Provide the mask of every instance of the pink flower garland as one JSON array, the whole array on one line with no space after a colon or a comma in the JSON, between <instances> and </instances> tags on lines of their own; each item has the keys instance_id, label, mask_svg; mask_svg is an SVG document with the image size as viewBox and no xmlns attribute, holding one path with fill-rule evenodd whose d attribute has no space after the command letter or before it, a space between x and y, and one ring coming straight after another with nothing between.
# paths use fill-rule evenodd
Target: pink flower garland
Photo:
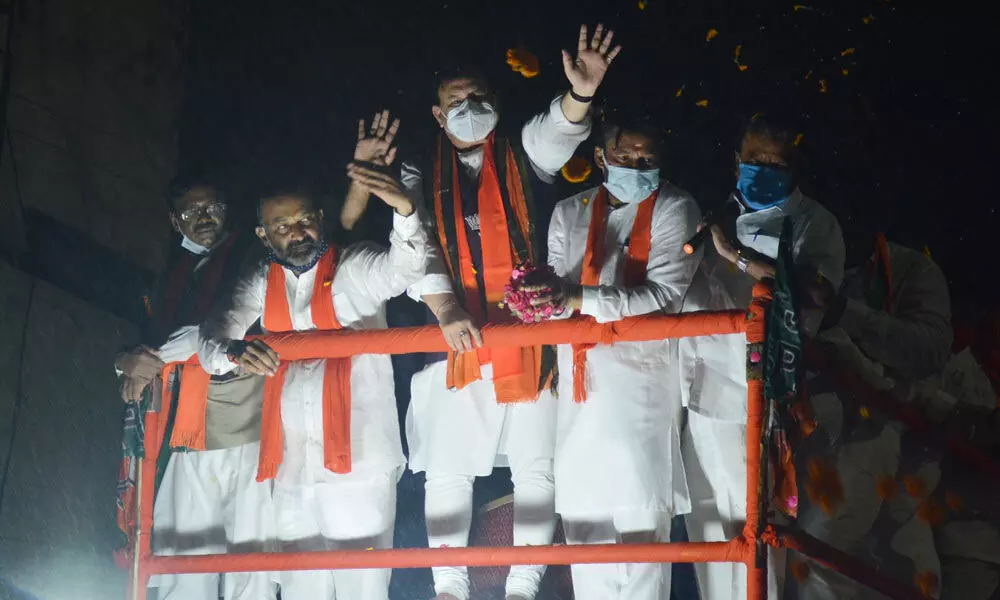
<instances>
[{"instance_id":1,"label":"pink flower garland","mask_svg":"<svg viewBox=\"0 0 1000 600\"><path fill-rule=\"evenodd\" d=\"M538 291L526 291L522 289L526 277L538 271L555 278L555 273L549 265L539 267L529 264L523 264L518 266L513 270L510 281L505 287L503 300L500 305L509 309L511 313L527 324L549 319L556 313L552 305L533 306L531 302L537 297L549 294L551 290L545 289Z\"/></svg>"}]
</instances>

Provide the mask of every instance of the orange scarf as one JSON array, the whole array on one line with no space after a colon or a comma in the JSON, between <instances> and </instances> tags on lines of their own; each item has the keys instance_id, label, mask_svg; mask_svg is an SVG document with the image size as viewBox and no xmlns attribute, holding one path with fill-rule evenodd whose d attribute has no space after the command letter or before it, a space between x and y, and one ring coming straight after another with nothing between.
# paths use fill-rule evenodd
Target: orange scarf
<instances>
[{"instance_id":1,"label":"orange scarf","mask_svg":"<svg viewBox=\"0 0 1000 600\"><path fill-rule=\"evenodd\" d=\"M335 473L349 473L351 469L351 358L333 358L326 360L323 385L323 406L324 466ZM263 481L274 477L282 461L283 445L280 405L288 363L282 363L275 375L265 381L261 425L261 444L257 480ZM336 265L336 253L332 245L317 263L313 291L310 304L313 324L320 330L333 330L342 328L336 316L331 289ZM269 267L262 325L270 332L283 332L294 331L287 297L284 268L273 262Z\"/></svg>"},{"instance_id":2,"label":"orange scarf","mask_svg":"<svg viewBox=\"0 0 1000 600\"><path fill-rule=\"evenodd\" d=\"M465 226L457 161L454 150L451 154L453 180L451 186L458 257L458 265L453 264L448 252L444 253L453 277L461 282L464 308L480 323L488 320L492 322L509 321L512 316L498 307L515 265L515 258L495 160L495 139L492 133L483 147L484 156L478 191L478 202L485 294L480 291ZM447 383L448 389L460 389L481 378L481 365L492 363L494 386L498 403L511 403L537 400L538 396L542 353L542 347L479 349L475 352L448 353ZM528 240L529 224L528 212L514 153L508 150L506 154L506 187L516 222L524 238ZM440 138L435 168L434 195L439 238L442 248L448 248L444 215L440 157L442 140ZM481 300L485 296L485 308Z\"/></svg>"},{"instance_id":3,"label":"orange scarf","mask_svg":"<svg viewBox=\"0 0 1000 600\"><path fill-rule=\"evenodd\" d=\"M326 359L323 388L324 465L335 473L351 472L351 391L350 386L351 362L349 358ZM199 366L189 365L179 367L175 365L170 369L181 369L182 375L171 446L199 450L205 450L205 421L210 375ZM267 378L264 385L261 424L261 443L257 481L274 478L282 461L283 443L280 404L288 363L282 363L275 375ZM314 325L321 330L341 329L333 304L331 288L336 264L336 252L332 247L318 260L311 302L311 312ZM294 331L288 304L284 270L273 262L268 271L263 321L264 326L271 332ZM170 397L165 392L164 403Z\"/></svg>"},{"instance_id":4,"label":"orange scarf","mask_svg":"<svg viewBox=\"0 0 1000 600\"><path fill-rule=\"evenodd\" d=\"M644 283L651 244L651 226L653 211L658 195L657 190L639 204L631 232L625 268L624 286L635 286ZM580 280L581 286L597 286L600 282L600 275L605 259L606 223L609 210L609 199L607 190L602 184L593 200L586 249L583 261ZM574 399L577 403L586 401L586 352L597 344L573 344L573 377Z\"/></svg>"}]
</instances>

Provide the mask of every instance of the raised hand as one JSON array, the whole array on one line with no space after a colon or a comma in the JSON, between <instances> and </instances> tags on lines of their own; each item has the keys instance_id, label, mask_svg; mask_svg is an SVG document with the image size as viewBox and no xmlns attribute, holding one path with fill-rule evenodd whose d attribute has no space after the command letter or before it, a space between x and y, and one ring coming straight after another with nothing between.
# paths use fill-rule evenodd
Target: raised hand
<instances>
[{"instance_id":1,"label":"raised hand","mask_svg":"<svg viewBox=\"0 0 1000 600\"><path fill-rule=\"evenodd\" d=\"M598 24L595 29L593 37L588 44L588 32L587 26L581 24L576 59L572 58L568 51L562 50L564 71L575 93L581 96L588 97L593 96L600 85L611 63L621 50L621 46L617 45L611 48L611 43L615 33L609 29L605 34L603 24Z\"/></svg>"},{"instance_id":2,"label":"raised hand","mask_svg":"<svg viewBox=\"0 0 1000 600\"><path fill-rule=\"evenodd\" d=\"M402 216L408 216L415 210L412 201L406 194L401 183L396 178L382 170L371 168L357 162L352 162L347 167L347 175L353 182L358 184L391 207Z\"/></svg>"},{"instance_id":3,"label":"raised hand","mask_svg":"<svg viewBox=\"0 0 1000 600\"><path fill-rule=\"evenodd\" d=\"M366 133L364 119L359 120L357 142L354 154L354 161L374 164L380 166L390 166L394 160L396 155L396 148L392 145L400 124L400 119L394 119L390 126L390 114L388 110L384 110L374 115L370 127Z\"/></svg>"}]
</instances>

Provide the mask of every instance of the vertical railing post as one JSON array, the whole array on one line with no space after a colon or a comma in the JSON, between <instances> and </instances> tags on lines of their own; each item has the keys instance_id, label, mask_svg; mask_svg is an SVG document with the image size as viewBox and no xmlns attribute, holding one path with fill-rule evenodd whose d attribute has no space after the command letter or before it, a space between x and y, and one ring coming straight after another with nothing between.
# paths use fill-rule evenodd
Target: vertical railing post
<instances>
[{"instance_id":1,"label":"vertical railing post","mask_svg":"<svg viewBox=\"0 0 1000 600\"><path fill-rule=\"evenodd\" d=\"M157 466L161 447L165 433L161 429L159 417L162 411L168 410L172 399L169 395L171 390L170 381L174 368L169 366L162 372L162 386L154 386L146 412L142 417L145 423L143 443L144 455L137 464L137 506L133 570L131 596L132 600L146 600L149 581L147 562L152 555L151 546L151 538L157 477Z\"/></svg>"},{"instance_id":2,"label":"vertical railing post","mask_svg":"<svg viewBox=\"0 0 1000 600\"><path fill-rule=\"evenodd\" d=\"M747 479L746 520L743 533L743 537L749 548L745 555L747 571L747 600L764 600L767 596L768 577L767 570L767 546L761 541L761 534L766 524L766 449L763 443L763 421L765 413L764 382L764 346L766 339L766 315L772 296L771 288L762 283L754 285L752 302L748 310L746 331L747 343L747 357L748 409L746 443L747 453Z\"/></svg>"},{"instance_id":3,"label":"vertical railing post","mask_svg":"<svg viewBox=\"0 0 1000 600\"><path fill-rule=\"evenodd\" d=\"M140 559L141 549L141 529L140 525L142 517L141 498L143 491L143 470L144 462L143 457L138 457L136 465L136 495L134 523L135 523L131 544L132 561L129 573L129 590L127 596L127 600L138 600L140 596L139 590L142 586L140 580L141 563Z\"/></svg>"}]
</instances>

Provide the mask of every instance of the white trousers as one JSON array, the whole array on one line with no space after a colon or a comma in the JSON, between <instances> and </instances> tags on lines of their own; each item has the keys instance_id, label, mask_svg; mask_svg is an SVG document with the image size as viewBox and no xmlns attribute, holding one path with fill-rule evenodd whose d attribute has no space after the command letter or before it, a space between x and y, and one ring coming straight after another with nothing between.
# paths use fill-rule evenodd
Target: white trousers
<instances>
[{"instance_id":1,"label":"white trousers","mask_svg":"<svg viewBox=\"0 0 1000 600\"><path fill-rule=\"evenodd\" d=\"M270 483L255 482L260 443L253 443L229 449L173 454L168 462L154 506L153 549L157 555L192 555L273 551L273 517ZM159 578L159 600L219 600L220 574L186 574L182 575L164 575ZM222 576L223 597L227 600L273 600L277 595L269 573L260 573L228 573Z\"/></svg>"},{"instance_id":2,"label":"white trousers","mask_svg":"<svg viewBox=\"0 0 1000 600\"><path fill-rule=\"evenodd\" d=\"M670 600L671 563L612 563L608 564L572 564L571 569L575 600ZM629 510L626 517L610 515L584 515L562 514L567 544L600 544L669 542L671 515L665 513L649 512L642 518L637 517L637 511Z\"/></svg>"},{"instance_id":3,"label":"white trousers","mask_svg":"<svg viewBox=\"0 0 1000 600\"><path fill-rule=\"evenodd\" d=\"M372 475L353 474L333 475L309 486L275 485L274 500L278 536L283 551L294 552L298 551L387 549L392 547L396 502L397 470L388 473ZM283 600L387 600L391 569L365 569L336 571L286 571L278 575Z\"/></svg>"},{"instance_id":4,"label":"white trousers","mask_svg":"<svg viewBox=\"0 0 1000 600\"><path fill-rule=\"evenodd\" d=\"M512 482L514 486L514 508L513 541L515 546L552 544L556 521L554 510L554 485L551 459L536 459L523 465L512 459ZM428 471L426 475L425 516L430 547L467 547L473 511L473 476L444 474ZM512 565L506 583L506 594L532 599L537 594L545 569L545 565ZM461 600L468 600L470 584L466 566L458 567L436 567L432 569L436 594L449 594Z\"/></svg>"},{"instance_id":5,"label":"white trousers","mask_svg":"<svg viewBox=\"0 0 1000 600\"><path fill-rule=\"evenodd\" d=\"M718 542L730 540L741 534L746 518L746 425L707 418L689 410L687 424L682 440L682 449L691 499L691 511L685 519L690 542ZM743 563L695 563L694 567L701 600L744 600L747 594L747 571ZM780 600L784 581L785 551L770 548L768 555L768 599Z\"/></svg>"}]
</instances>

